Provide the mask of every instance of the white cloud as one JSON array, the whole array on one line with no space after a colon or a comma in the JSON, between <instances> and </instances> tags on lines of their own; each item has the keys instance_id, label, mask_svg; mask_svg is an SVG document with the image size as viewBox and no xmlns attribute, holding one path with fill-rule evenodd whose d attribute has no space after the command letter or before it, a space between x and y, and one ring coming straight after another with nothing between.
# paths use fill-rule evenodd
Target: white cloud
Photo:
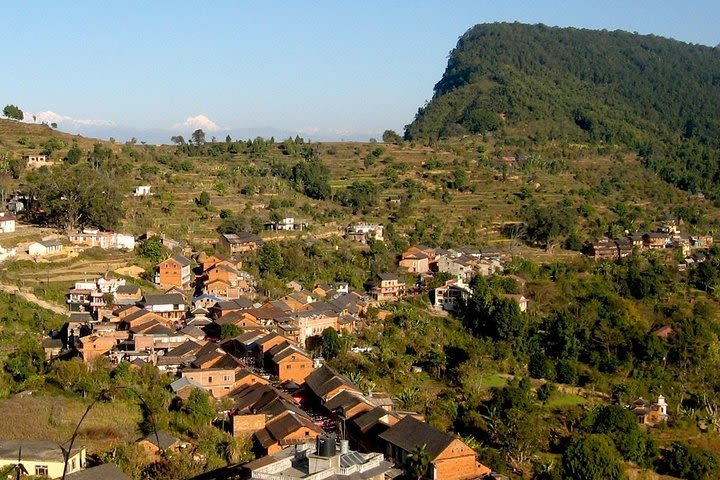
<instances>
[{"instance_id":1,"label":"white cloud","mask_svg":"<svg viewBox=\"0 0 720 480\"><path fill-rule=\"evenodd\" d=\"M213 121L203 114L198 115L189 117L183 122L179 124L175 124L172 128L176 130L179 129L191 129L193 130L200 129L211 132L217 131L221 129L221 127Z\"/></svg>"},{"instance_id":2,"label":"white cloud","mask_svg":"<svg viewBox=\"0 0 720 480\"><path fill-rule=\"evenodd\" d=\"M35 113L29 112L25 112L24 121L28 123L40 123L45 122L49 124L54 123L67 126L113 126L114 122L107 120L85 119L77 119L48 110L46 111Z\"/></svg>"}]
</instances>

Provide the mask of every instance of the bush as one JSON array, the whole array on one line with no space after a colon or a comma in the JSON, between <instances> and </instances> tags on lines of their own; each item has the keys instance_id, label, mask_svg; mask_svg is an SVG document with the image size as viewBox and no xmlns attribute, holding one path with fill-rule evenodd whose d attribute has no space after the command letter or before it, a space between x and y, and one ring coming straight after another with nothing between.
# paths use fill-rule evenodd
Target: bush
<instances>
[{"instance_id":1,"label":"bush","mask_svg":"<svg viewBox=\"0 0 720 480\"><path fill-rule=\"evenodd\" d=\"M694 448L683 442L674 442L670 451L666 453L664 460L664 465L670 474L688 480L703 480L707 479L718 478L718 472L720 469L720 462L717 456L711 452L700 448Z\"/></svg>"},{"instance_id":2,"label":"bush","mask_svg":"<svg viewBox=\"0 0 720 480\"><path fill-rule=\"evenodd\" d=\"M570 385L576 385L579 379L579 375L576 361L566 359L557 361L556 366L556 380L558 383L562 383Z\"/></svg>"},{"instance_id":3,"label":"bush","mask_svg":"<svg viewBox=\"0 0 720 480\"><path fill-rule=\"evenodd\" d=\"M539 387L537 391L536 395L539 401L543 402L543 403L547 401L557 389L554 384L548 382Z\"/></svg>"},{"instance_id":4,"label":"bush","mask_svg":"<svg viewBox=\"0 0 720 480\"><path fill-rule=\"evenodd\" d=\"M541 379L553 380L555 376L554 367L550 359L542 352L538 352L531 355L528 365L528 372L532 378Z\"/></svg>"}]
</instances>

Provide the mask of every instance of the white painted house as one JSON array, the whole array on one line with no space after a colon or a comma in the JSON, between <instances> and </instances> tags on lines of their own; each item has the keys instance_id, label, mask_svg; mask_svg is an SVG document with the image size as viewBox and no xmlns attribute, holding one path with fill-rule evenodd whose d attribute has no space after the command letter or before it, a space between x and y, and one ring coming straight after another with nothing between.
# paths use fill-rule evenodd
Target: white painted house
<instances>
[{"instance_id":1,"label":"white painted house","mask_svg":"<svg viewBox=\"0 0 720 480\"><path fill-rule=\"evenodd\" d=\"M136 186L134 190L134 196L138 197L141 196L146 196L151 195L151 186L149 185L144 185L140 186Z\"/></svg>"},{"instance_id":2,"label":"white painted house","mask_svg":"<svg viewBox=\"0 0 720 480\"><path fill-rule=\"evenodd\" d=\"M11 233L15 232L16 222L16 216L8 212L0 212L0 233Z\"/></svg>"},{"instance_id":3,"label":"white painted house","mask_svg":"<svg viewBox=\"0 0 720 480\"><path fill-rule=\"evenodd\" d=\"M17 249L16 248L6 249L1 246L0 247L0 262L1 262L5 261L15 256L17 251Z\"/></svg>"},{"instance_id":4,"label":"white painted house","mask_svg":"<svg viewBox=\"0 0 720 480\"><path fill-rule=\"evenodd\" d=\"M43 166L50 166L55 163L49 159L47 155L39 154L30 154L28 155L23 155L23 161L25 162L28 169L37 169Z\"/></svg>"},{"instance_id":5,"label":"white painted house","mask_svg":"<svg viewBox=\"0 0 720 480\"><path fill-rule=\"evenodd\" d=\"M124 249L132 250L135 246L135 240L134 236L110 232L105 232L94 229L85 229L81 232L69 235L70 242L77 245L84 245L90 247L98 247L104 249Z\"/></svg>"},{"instance_id":6,"label":"white painted house","mask_svg":"<svg viewBox=\"0 0 720 480\"><path fill-rule=\"evenodd\" d=\"M62 243L57 240L44 240L40 242L35 242L29 245L28 252L31 256L36 257L40 257L52 255L57 254L62 252Z\"/></svg>"}]
</instances>

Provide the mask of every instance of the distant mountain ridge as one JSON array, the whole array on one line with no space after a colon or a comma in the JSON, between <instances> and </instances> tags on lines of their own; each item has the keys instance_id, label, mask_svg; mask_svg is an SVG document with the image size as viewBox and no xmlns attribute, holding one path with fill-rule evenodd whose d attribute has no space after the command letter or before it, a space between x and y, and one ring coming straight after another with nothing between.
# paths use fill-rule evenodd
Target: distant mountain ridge
<instances>
[{"instance_id":1,"label":"distant mountain ridge","mask_svg":"<svg viewBox=\"0 0 720 480\"><path fill-rule=\"evenodd\" d=\"M655 169L667 180L689 190L714 190L720 179L717 155L720 144L720 49L686 43L651 35L641 35L620 31L599 31L508 23L478 24L464 34L450 53L447 67L441 79L435 86L433 99L419 110L413 122L406 127L406 136L411 139L435 139L493 130L505 123L509 126L529 124L553 139L581 140L620 144L635 149L645 157L647 165ZM679 150L684 151L681 161L674 158Z\"/></svg>"}]
</instances>

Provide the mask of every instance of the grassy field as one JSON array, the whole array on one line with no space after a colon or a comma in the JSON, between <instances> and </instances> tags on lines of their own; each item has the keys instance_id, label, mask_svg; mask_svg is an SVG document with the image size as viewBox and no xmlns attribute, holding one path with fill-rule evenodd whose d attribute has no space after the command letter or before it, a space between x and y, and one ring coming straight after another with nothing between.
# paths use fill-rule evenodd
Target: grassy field
<instances>
[{"instance_id":1,"label":"grassy field","mask_svg":"<svg viewBox=\"0 0 720 480\"><path fill-rule=\"evenodd\" d=\"M555 392L550 398L547 402L547 407L552 408L581 405L586 403L586 399L578 395L574 394L563 393Z\"/></svg>"},{"instance_id":2,"label":"grassy field","mask_svg":"<svg viewBox=\"0 0 720 480\"><path fill-rule=\"evenodd\" d=\"M0 400L0 416L3 420L2 437L9 440L47 440L63 443L68 441L89 403L78 399L65 397L61 395L51 395L40 394ZM84 445L90 453L107 451L118 444L135 440L141 436L137 428L141 415L138 407L121 402L109 404L98 403L90 412L80 428L76 445Z\"/></svg>"}]
</instances>

